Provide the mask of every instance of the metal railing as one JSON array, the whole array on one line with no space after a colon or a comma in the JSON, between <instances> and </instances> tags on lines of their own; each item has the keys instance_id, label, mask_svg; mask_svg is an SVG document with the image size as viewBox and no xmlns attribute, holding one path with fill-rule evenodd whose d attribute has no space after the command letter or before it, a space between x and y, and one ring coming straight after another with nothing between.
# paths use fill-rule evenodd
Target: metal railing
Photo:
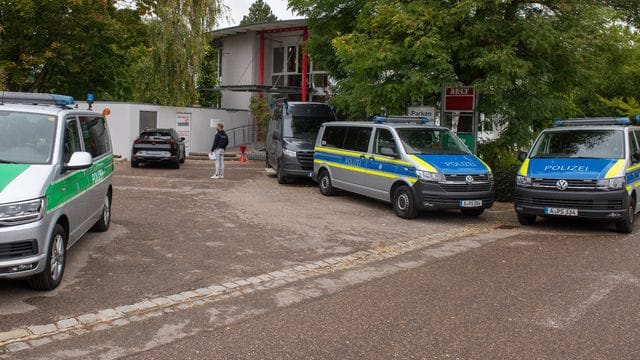
<instances>
[{"instance_id":1,"label":"metal railing","mask_svg":"<svg viewBox=\"0 0 640 360\"><path fill-rule=\"evenodd\" d=\"M248 144L256 142L257 138L257 125L255 124L246 125L237 127L225 130L229 139L229 145L227 146L233 147L238 146L242 144Z\"/></svg>"}]
</instances>

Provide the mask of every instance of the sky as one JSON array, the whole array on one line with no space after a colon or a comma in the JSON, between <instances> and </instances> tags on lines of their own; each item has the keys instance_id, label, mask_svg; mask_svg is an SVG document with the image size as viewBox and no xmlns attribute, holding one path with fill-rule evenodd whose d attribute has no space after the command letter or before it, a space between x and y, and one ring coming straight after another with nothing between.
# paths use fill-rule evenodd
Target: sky
<instances>
[{"instance_id":1,"label":"sky","mask_svg":"<svg viewBox=\"0 0 640 360\"><path fill-rule=\"evenodd\" d=\"M255 0L223 0L225 5L230 8L230 15L232 22L227 22L226 20L222 20L218 27L222 28L238 26L244 15L248 14L249 8L254 1ZM287 0L264 0L270 7L273 13L277 16L279 20L285 20L289 19L300 18L300 16L295 15L289 10L287 10Z\"/></svg>"}]
</instances>

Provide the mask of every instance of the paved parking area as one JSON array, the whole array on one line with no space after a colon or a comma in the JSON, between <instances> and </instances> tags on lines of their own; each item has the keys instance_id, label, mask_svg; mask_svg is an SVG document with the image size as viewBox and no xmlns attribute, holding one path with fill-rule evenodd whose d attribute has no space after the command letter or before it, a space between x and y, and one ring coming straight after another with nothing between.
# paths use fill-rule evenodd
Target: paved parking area
<instances>
[{"instance_id":1,"label":"paved parking area","mask_svg":"<svg viewBox=\"0 0 640 360\"><path fill-rule=\"evenodd\" d=\"M457 212L427 213L414 220L404 220L395 216L390 205L349 194L327 197L322 196L313 182L304 180L290 185L280 185L265 173L262 162L226 162L225 180L211 180L211 162L190 160L179 170L156 167L130 168L127 162L117 163L114 179L113 217L110 230L105 233L89 233L70 251L68 267L62 285L53 292L33 292L21 281L0 281L0 343L14 331L27 331L18 335L49 334L48 341L65 334L65 329L76 329L81 333L89 329L84 323L99 325L108 320L124 325L137 320L133 312L150 309L172 312L196 301L203 302L218 300L217 296L230 296L229 291L250 293L310 277L380 261L451 240L476 236L479 242L517 235L521 231L545 231L548 236L585 233L611 235L609 228L600 224L577 227L573 224L549 222L530 229L520 229L510 204L498 204L479 218L468 218ZM462 240L431 251L429 256L434 258L450 256L476 247L475 243ZM384 266L347 283L343 286L387 273ZM284 305L294 300L281 295L276 303ZM405 261L398 268L411 265Z\"/></svg>"}]
</instances>

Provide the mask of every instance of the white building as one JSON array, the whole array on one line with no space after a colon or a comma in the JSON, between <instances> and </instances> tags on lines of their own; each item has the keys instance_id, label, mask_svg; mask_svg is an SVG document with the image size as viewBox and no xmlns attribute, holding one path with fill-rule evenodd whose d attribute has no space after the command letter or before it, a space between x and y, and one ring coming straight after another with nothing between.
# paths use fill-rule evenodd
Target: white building
<instances>
[{"instance_id":1,"label":"white building","mask_svg":"<svg viewBox=\"0 0 640 360\"><path fill-rule=\"evenodd\" d=\"M328 79L326 71L316 66L308 57L303 45L309 36L306 19L299 19L247 25L221 29L213 32L212 45L219 49L219 77L223 108L248 109L250 98L260 93L280 97L287 97L293 101L324 101L328 93Z\"/></svg>"}]
</instances>

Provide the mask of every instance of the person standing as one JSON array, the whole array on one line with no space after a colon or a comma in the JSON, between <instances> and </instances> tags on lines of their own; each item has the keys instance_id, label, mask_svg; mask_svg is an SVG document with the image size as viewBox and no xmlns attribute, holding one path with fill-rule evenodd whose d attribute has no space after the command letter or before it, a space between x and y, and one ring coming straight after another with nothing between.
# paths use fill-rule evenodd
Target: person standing
<instances>
[{"instance_id":1,"label":"person standing","mask_svg":"<svg viewBox=\"0 0 640 360\"><path fill-rule=\"evenodd\" d=\"M214 163L215 166L214 171L214 175L210 178L215 179L224 179L224 153L229 141L227 135L224 131L224 127L223 123L218 123L216 129L216 133L212 147L211 152L215 154L215 158Z\"/></svg>"}]
</instances>

